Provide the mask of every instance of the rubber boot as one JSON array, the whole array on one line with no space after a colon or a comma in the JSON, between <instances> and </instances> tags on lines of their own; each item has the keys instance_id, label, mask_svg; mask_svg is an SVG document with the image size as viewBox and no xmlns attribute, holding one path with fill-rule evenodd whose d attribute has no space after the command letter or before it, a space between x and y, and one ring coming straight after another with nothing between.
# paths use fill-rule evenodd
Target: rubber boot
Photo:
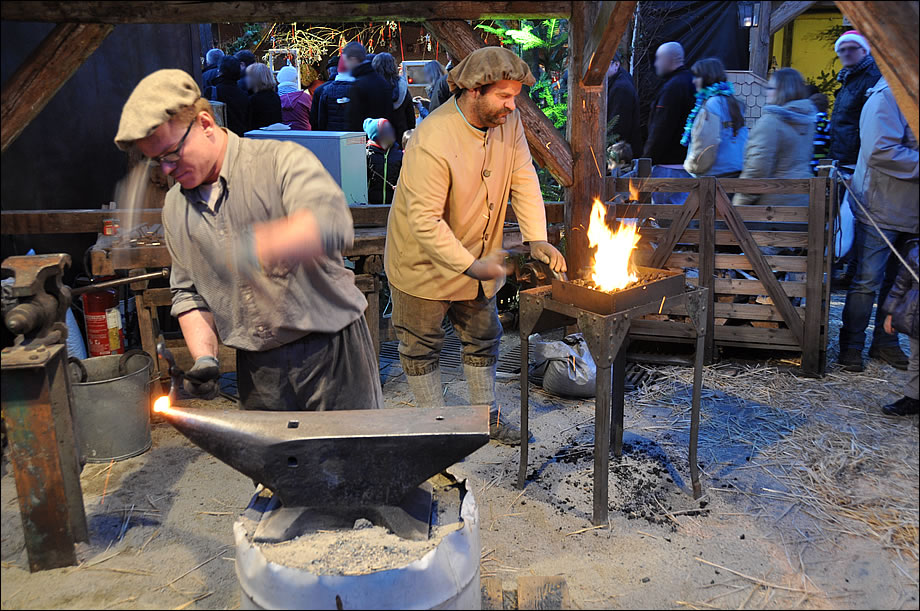
<instances>
[{"instance_id":1,"label":"rubber boot","mask_svg":"<svg viewBox=\"0 0 920 611\"><path fill-rule=\"evenodd\" d=\"M510 445L518 445L521 441L521 432L519 428L505 421L500 421L498 408L495 396L495 381L497 364L485 367L480 367L464 364L464 371L468 384L471 405L490 405L490 437L494 440Z\"/></svg>"},{"instance_id":2,"label":"rubber boot","mask_svg":"<svg viewBox=\"0 0 920 611\"><path fill-rule=\"evenodd\" d=\"M444 394L444 390L441 381L441 374L440 369L436 369L426 374L418 375L407 375L408 384L415 399L416 406L422 408L445 407Z\"/></svg>"}]
</instances>

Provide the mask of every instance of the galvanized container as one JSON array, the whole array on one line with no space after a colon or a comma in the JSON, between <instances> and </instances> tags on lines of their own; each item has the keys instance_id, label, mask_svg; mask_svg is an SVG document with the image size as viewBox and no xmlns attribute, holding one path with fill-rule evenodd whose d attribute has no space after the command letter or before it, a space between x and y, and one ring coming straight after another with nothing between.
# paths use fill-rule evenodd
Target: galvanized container
<instances>
[{"instance_id":1,"label":"galvanized container","mask_svg":"<svg viewBox=\"0 0 920 611\"><path fill-rule=\"evenodd\" d=\"M72 411L79 453L90 463L117 461L136 456L150 448L152 442L149 411L152 359L145 353L134 352L123 355L110 355L90 358L82 361L86 374L84 382L72 382L73 400ZM119 372L119 362L124 358L123 371Z\"/></svg>"}]
</instances>

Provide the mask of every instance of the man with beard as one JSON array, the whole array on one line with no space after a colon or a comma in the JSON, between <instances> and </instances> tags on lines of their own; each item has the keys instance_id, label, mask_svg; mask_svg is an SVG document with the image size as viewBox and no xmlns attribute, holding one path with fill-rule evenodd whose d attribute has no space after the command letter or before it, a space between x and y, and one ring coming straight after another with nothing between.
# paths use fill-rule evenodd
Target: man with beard
<instances>
[{"instance_id":1,"label":"man with beard","mask_svg":"<svg viewBox=\"0 0 920 611\"><path fill-rule=\"evenodd\" d=\"M488 47L473 52L449 73L448 84L455 95L430 114L415 131L407 147L388 222L385 263L393 304L393 323L398 338L401 363L419 408L445 405L438 358L444 341L443 319L447 315L461 341L463 362L471 404L492 406L490 424L492 438L507 444L521 443L520 429L500 419L494 391L497 359L502 331L495 296L504 281L502 242L506 207L510 200L533 257L550 265L554 271L566 271L562 254L548 243L544 203L515 100L523 85L535 83L528 65L506 48Z\"/></svg>"}]
</instances>

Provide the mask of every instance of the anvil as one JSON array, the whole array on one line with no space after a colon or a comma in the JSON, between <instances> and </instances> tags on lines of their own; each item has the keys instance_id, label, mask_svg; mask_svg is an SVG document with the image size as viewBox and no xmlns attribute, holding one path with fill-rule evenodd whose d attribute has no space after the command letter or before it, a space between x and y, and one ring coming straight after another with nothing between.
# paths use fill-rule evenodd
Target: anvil
<instances>
[{"instance_id":1,"label":"anvil","mask_svg":"<svg viewBox=\"0 0 920 611\"><path fill-rule=\"evenodd\" d=\"M411 490L487 443L489 439L489 406L293 412L186 409L158 405L155 410L191 441L225 463L273 491L286 507L350 507L380 505L398 505Z\"/></svg>"}]
</instances>

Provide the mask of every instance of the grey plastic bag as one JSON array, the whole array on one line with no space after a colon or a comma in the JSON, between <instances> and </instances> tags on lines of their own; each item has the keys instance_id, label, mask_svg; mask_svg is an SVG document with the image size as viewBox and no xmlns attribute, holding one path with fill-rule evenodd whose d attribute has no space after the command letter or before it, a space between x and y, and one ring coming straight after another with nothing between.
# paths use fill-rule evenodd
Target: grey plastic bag
<instances>
[{"instance_id":1,"label":"grey plastic bag","mask_svg":"<svg viewBox=\"0 0 920 611\"><path fill-rule=\"evenodd\" d=\"M562 396L582 398L590 398L595 396L596 367L585 340L580 333L566 336L563 340L543 340L538 333L530 337L535 360L532 370L535 374L543 373L543 389L551 393Z\"/></svg>"}]
</instances>

